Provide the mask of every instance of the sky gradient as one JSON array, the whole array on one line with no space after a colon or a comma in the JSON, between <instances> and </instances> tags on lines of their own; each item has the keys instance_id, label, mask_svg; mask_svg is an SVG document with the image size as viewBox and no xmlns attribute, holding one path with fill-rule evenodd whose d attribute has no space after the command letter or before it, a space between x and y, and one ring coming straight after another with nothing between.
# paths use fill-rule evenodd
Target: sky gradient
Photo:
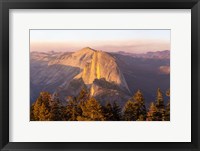
<instances>
[{"instance_id":1,"label":"sky gradient","mask_svg":"<svg viewBox=\"0 0 200 151\"><path fill-rule=\"evenodd\" d=\"M49 51L75 51L79 50L84 47L90 47L94 49L106 51L111 52L119 51L123 51L135 53L142 53L150 51L155 51L170 50L170 30L30 30L30 51L44 51L42 52Z\"/></svg>"}]
</instances>

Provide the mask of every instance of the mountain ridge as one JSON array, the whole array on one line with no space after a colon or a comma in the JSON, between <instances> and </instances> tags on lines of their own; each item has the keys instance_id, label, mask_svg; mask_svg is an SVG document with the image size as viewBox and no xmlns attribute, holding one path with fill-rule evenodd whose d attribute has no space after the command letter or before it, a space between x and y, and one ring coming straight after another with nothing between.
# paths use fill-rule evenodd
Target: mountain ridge
<instances>
[{"instance_id":1,"label":"mountain ridge","mask_svg":"<svg viewBox=\"0 0 200 151\"><path fill-rule=\"evenodd\" d=\"M31 97L33 101L37 95L40 91L48 91L52 93L58 92L62 95L62 99L67 102L66 95L70 95L75 96L79 93L82 88L87 88L91 95L100 100L105 101L101 103L105 103L108 99L112 102L117 100L121 103L118 104L123 104L124 100L127 100L138 88L146 90L148 84L151 80L150 78L144 79L148 73L151 78L151 74L154 74L160 78L168 78L168 75L162 74L161 76L155 72L161 73L159 71L165 69L164 66L169 65L169 61L165 59L164 60L160 59L156 61L155 58L150 58L146 60L142 60L139 58L135 58L131 56L120 54L111 53L93 49L89 47L85 47L75 52L67 52L61 53L51 52L50 54L46 53L39 53L35 53L31 54L31 91L34 90L34 92L31 92ZM145 87L140 88L138 84L141 82ZM164 86L165 90L170 87L164 83ZM145 67L149 64L150 66L147 68ZM152 69L149 67L153 67Z\"/></svg>"},{"instance_id":2,"label":"mountain ridge","mask_svg":"<svg viewBox=\"0 0 200 151\"><path fill-rule=\"evenodd\" d=\"M106 52L104 52L100 50L96 50L89 47L86 47L82 49L73 53L65 55L61 55L47 62L47 68L50 69L55 66L56 67L57 65L57 69L61 67L61 66L66 67L68 72L72 71L71 74L72 75L71 78L63 82L55 92L60 92L58 93L62 94L62 98L65 99L65 93L66 91L68 95L77 95L77 94L71 91L75 85L78 85L77 90L79 86L80 87L87 87L90 93L90 95L98 98L98 96L103 94L103 93L107 95L107 99L111 93L121 94L127 95L129 95L130 91L127 84L125 79L119 68L115 58L113 56ZM47 84L52 83L57 79L51 78L54 81L48 81ZM109 95L105 90L109 91L109 89L114 89L112 90ZM102 85L106 85L110 87L111 88L107 89ZM94 83L95 79L96 81L100 81L101 85L97 84L98 82ZM101 94L99 93L94 93L94 91L101 91ZM66 75L65 77L69 76L71 75ZM124 91L128 91L125 94ZM60 79L57 76L58 80ZM75 74L75 70L76 68L76 72Z\"/></svg>"}]
</instances>

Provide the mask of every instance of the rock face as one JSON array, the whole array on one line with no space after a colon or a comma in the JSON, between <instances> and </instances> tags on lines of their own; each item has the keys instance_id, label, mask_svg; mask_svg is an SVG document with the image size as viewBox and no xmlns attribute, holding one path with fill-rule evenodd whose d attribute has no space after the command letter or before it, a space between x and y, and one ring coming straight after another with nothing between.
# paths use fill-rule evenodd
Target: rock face
<instances>
[{"instance_id":1,"label":"rock face","mask_svg":"<svg viewBox=\"0 0 200 151\"><path fill-rule=\"evenodd\" d=\"M104 79L95 79L91 86L90 91L91 96L94 96L97 100L101 101L100 103L104 105L108 102L106 101L110 101L110 103L114 103L116 101L118 104L123 106L126 101L130 98L130 94L127 90L126 88L122 88L118 85L114 83L111 83L107 81L103 78Z\"/></svg>"},{"instance_id":2,"label":"rock face","mask_svg":"<svg viewBox=\"0 0 200 151\"><path fill-rule=\"evenodd\" d=\"M67 53L66 55L65 53L61 55L55 59L51 60L48 64L48 65L52 65L57 64L69 66L73 67L77 67L83 69L85 66L86 65L90 62L91 62L91 60L96 51L97 50L92 49L88 47L87 47L85 48L84 48L76 52L69 54Z\"/></svg>"},{"instance_id":3,"label":"rock face","mask_svg":"<svg viewBox=\"0 0 200 151\"><path fill-rule=\"evenodd\" d=\"M61 54L57 57L53 58L46 62L46 68L41 68L40 73L34 76L41 77L33 79L33 83L39 83L42 77L43 81L43 85L46 85L45 89L48 90L53 89L52 87L56 86L56 90L53 91L59 92L64 100L67 95L72 95L76 96L80 91L79 89L84 88L82 87L87 87L90 92L91 96L98 98L100 97L103 100L107 99L112 101L114 99L115 101L122 100L119 98L123 98L123 96L129 96L130 92L128 86L124 77L120 70L114 57L106 52L96 50L86 47L74 53L67 53ZM115 95L120 95L121 93L122 97L112 97Z\"/></svg>"},{"instance_id":4,"label":"rock face","mask_svg":"<svg viewBox=\"0 0 200 151\"><path fill-rule=\"evenodd\" d=\"M160 73L163 74L168 74L169 76L170 72L170 67L168 66L160 66L159 69Z\"/></svg>"},{"instance_id":5,"label":"rock face","mask_svg":"<svg viewBox=\"0 0 200 151\"><path fill-rule=\"evenodd\" d=\"M75 77L77 79L82 78L85 84L92 84L95 79L98 79L105 78L106 81L113 82L119 85L120 86L128 89L127 83L126 82L118 66L114 57L113 57L108 53L102 51L98 51L88 47L81 49L81 50L71 54L72 55L62 55L59 57L50 61L48 64L50 66L57 64L58 65L62 65L74 67L79 68L83 71Z\"/></svg>"},{"instance_id":6,"label":"rock face","mask_svg":"<svg viewBox=\"0 0 200 151\"><path fill-rule=\"evenodd\" d=\"M122 88L127 88L125 89L129 90L126 82L123 75L118 67L118 66L115 60L112 56L105 52L99 51L94 51L92 56L91 60L87 62L83 68L83 71L78 75L74 78L82 78L85 84L88 85L92 84L93 83L95 79L105 79L105 81L106 81L117 84L118 86ZM87 51L84 53L87 53L88 49Z\"/></svg>"}]
</instances>

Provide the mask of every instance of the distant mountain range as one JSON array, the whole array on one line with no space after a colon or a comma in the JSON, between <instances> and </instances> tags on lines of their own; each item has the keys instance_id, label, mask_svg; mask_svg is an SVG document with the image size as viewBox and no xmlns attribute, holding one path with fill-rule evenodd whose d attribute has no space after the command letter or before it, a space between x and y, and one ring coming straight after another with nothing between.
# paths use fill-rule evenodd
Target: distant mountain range
<instances>
[{"instance_id":1,"label":"distant mountain range","mask_svg":"<svg viewBox=\"0 0 200 151\"><path fill-rule=\"evenodd\" d=\"M166 50L162 51L150 52L138 54L134 53L130 53L123 51L116 52L119 54L131 56L137 58L141 58L156 59L170 59L170 52L169 50Z\"/></svg>"},{"instance_id":2,"label":"distant mountain range","mask_svg":"<svg viewBox=\"0 0 200 151\"><path fill-rule=\"evenodd\" d=\"M87 47L75 52L31 52L30 69L31 74L30 75L31 102L35 101L41 91L48 91L52 93L58 93L63 102L68 101L66 96L76 96L82 88L88 89L90 95L101 101L102 105L109 101L113 102L116 101L121 105L122 105L133 95L136 90L140 89L143 93L147 103L153 101L152 99L155 99L155 92L158 87L165 92L170 86L170 51L166 50L164 51L150 52L143 54L134 54L121 51L113 53L95 50L91 48Z\"/></svg>"}]
</instances>

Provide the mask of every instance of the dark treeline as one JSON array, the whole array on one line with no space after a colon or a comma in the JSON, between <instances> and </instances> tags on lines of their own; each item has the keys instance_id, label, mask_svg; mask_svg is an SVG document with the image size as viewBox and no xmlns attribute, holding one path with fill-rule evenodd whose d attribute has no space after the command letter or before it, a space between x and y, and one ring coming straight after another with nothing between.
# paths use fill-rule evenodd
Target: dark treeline
<instances>
[{"instance_id":1,"label":"dark treeline","mask_svg":"<svg viewBox=\"0 0 200 151\"><path fill-rule=\"evenodd\" d=\"M170 92L169 90L164 94L162 93L160 89L157 90L157 94L155 100L150 105L148 109L146 107L144 98L142 93L139 89L126 103L122 109L115 101L112 105L109 101L105 106L100 105L100 103L94 98L90 96L86 89L82 89L77 97L68 97L68 101L66 105L62 104L57 94L52 95L47 92L41 92L39 96L35 102L31 106L30 113L30 117L31 121L170 121ZM167 104L165 106L163 96L164 95L168 96Z\"/></svg>"}]
</instances>

